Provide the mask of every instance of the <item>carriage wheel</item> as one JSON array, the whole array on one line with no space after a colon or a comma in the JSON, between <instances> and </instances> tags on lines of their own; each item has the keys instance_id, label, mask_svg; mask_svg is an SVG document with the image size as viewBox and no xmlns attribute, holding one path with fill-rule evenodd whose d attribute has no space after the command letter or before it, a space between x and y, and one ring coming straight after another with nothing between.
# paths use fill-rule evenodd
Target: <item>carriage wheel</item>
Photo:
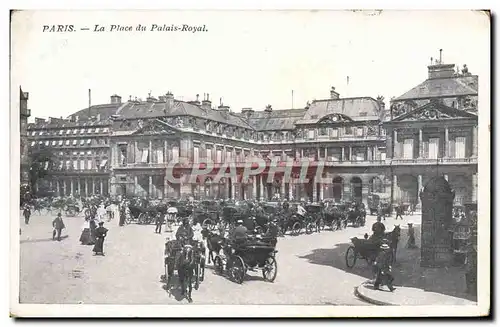
<instances>
[{"instance_id":1,"label":"carriage wheel","mask_svg":"<svg viewBox=\"0 0 500 327\"><path fill-rule=\"evenodd\" d=\"M133 216L132 218L131 214L126 214L125 221L126 224L131 224L133 220Z\"/></svg>"},{"instance_id":2,"label":"carriage wheel","mask_svg":"<svg viewBox=\"0 0 500 327\"><path fill-rule=\"evenodd\" d=\"M323 218L321 218L319 222L319 226L320 230L324 230L326 226L325 222Z\"/></svg>"},{"instance_id":3,"label":"carriage wheel","mask_svg":"<svg viewBox=\"0 0 500 327\"><path fill-rule=\"evenodd\" d=\"M276 260L274 256L269 256L266 260L265 266L262 271L263 277L266 280L273 283L277 276L277 264Z\"/></svg>"},{"instance_id":4,"label":"carriage wheel","mask_svg":"<svg viewBox=\"0 0 500 327\"><path fill-rule=\"evenodd\" d=\"M222 259L218 256L216 256L214 260L214 270L216 274L221 275L223 274L223 268L224 270Z\"/></svg>"},{"instance_id":5,"label":"carriage wheel","mask_svg":"<svg viewBox=\"0 0 500 327\"><path fill-rule=\"evenodd\" d=\"M138 217L138 223L140 224L144 224L146 220L147 217L146 217L145 213L140 213Z\"/></svg>"},{"instance_id":6,"label":"carriage wheel","mask_svg":"<svg viewBox=\"0 0 500 327\"><path fill-rule=\"evenodd\" d=\"M350 268L354 267L355 264L357 259L357 252L354 247L355 246L350 246L348 249L347 248L345 260L346 258L346 265L349 269Z\"/></svg>"},{"instance_id":7,"label":"carriage wheel","mask_svg":"<svg viewBox=\"0 0 500 327\"><path fill-rule=\"evenodd\" d=\"M246 273L246 268L245 264L243 260L240 256L234 256L232 260L231 269L231 275L234 281L239 284L242 284L243 280Z\"/></svg>"},{"instance_id":8,"label":"carriage wheel","mask_svg":"<svg viewBox=\"0 0 500 327\"><path fill-rule=\"evenodd\" d=\"M212 220L208 218L204 220L203 219L202 225L203 227L207 227L210 230L214 230L216 227Z\"/></svg>"},{"instance_id":9,"label":"carriage wheel","mask_svg":"<svg viewBox=\"0 0 500 327\"><path fill-rule=\"evenodd\" d=\"M307 223L306 226L306 234L312 234L314 229L314 224L310 222L311 223Z\"/></svg>"},{"instance_id":10,"label":"carriage wheel","mask_svg":"<svg viewBox=\"0 0 500 327\"><path fill-rule=\"evenodd\" d=\"M292 235L299 235L302 228L302 226L300 222L295 222L292 227Z\"/></svg>"}]
</instances>

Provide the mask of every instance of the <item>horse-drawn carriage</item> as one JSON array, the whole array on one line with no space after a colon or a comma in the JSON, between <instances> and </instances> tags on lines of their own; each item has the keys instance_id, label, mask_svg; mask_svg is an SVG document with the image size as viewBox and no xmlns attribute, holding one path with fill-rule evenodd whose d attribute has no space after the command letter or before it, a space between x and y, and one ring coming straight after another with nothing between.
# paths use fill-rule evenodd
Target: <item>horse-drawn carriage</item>
<instances>
[{"instance_id":1,"label":"horse-drawn carriage","mask_svg":"<svg viewBox=\"0 0 500 327\"><path fill-rule=\"evenodd\" d=\"M390 202L391 198L390 194L386 193L375 193L375 192L368 195L367 199L370 215L377 215L380 207L382 215L386 216L390 216L391 210Z\"/></svg>"},{"instance_id":2,"label":"horse-drawn carriage","mask_svg":"<svg viewBox=\"0 0 500 327\"><path fill-rule=\"evenodd\" d=\"M347 224L347 216L345 211L346 209L344 204L336 203L330 203L324 210L323 221L324 219L324 225L330 227L331 231L339 230L343 228L346 228Z\"/></svg>"},{"instance_id":3,"label":"horse-drawn carriage","mask_svg":"<svg viewBox=\"0 0 500 327\"><path fill-rule=\"evenodd\" d=\"M366 213L364 203L349 203L346 209L346 221L347 219L346 227L349 223L354 227L364 226L366 221Z\"/></svg>"},{"instance_id":4,"label":"horse-drawn carriage","mask_svg":"<svg viewBox=\"0 0 500 327\"><path fill-rule=\"evenodd\" d=\"M372 265L380 251L380 247L382 243L386 243L391 249L391 253L392 257L391 261L395 262L396 258L397 247L399 240L401 230L399 225L396 225L392 231L384 234L383 237L377 238L373 237L369 239L366 233L364 239L356 238L358 237L351 238L352 245L347 249L345 257L347 268L353 268L358 258L365 259L369 265Z\"/></svg>"},{"instance_id":5,"label":"horse-drawn carriage","mask_svg":"<svg viewBox=\"0 0 500 327\"><path fill-rule=\"evenodd\" d=\"M220 220L219 216L219 212L218 203L213 200L203 200L197 206L193 208L193 226L199 223L203 226L211 230L215 229Z\"/></svg>"},{"instance_id":6,"label":"horse-drawn carriage","mask_svg":"<svg viewBox=\"0 0 500 327\"><path fill-rule=\"evenodd\" d=\"M306 233L310 234L315 230L318 232L325 227L324 217L323 206L319 204L309 204L305 206L306 212Z\"/></svg>"},{"instance_id":7,"label":"horse-drawn carriage","mask_svg":"<svg viewBox=\"0 0 500 327\"><path fill-rule=\"evenodd\" d=\"M78 204L70 202L65 205L64 211L66 216L69 217L73 217L78 215L80 211Z\"/></svg>"},{"instance_id":8,"label":"horse-drawn carriage","mask_svg":"<svg viewBox=\"0 0 500 327\"><path fill-rule=\"evenodd\" d=\"M191 294L193 283L195 290L199 288L200 282L204 280L205 258L205 248L202 242L197 241L175 240L168 240L165 245L164 259L165 275L160 276L162 280L166 281L168 290L171 286L172 278L177 270L177 272L183 295L186 295L187 299L191 302Z\"/></svg>"},{"instance_id":9,"label":"horse-drawn carriage","mask_svg":"<svg viewBox=\"0 0 500 327\"><path fill-rule=\"evenodd\" d=\"M220 275L227 274L234 282L241 284L248 270L254 271L259 269L262 273L263 277L266 281L273 282L277 275L277 264L275 255L277 252L274 246L268 242L266 242L259 236L245 244L240 246L234 245L226 245L224 249L224 254L216 255L214 262L214 268L216 273Z\"/></svg>"},{"instance_id":10,"label":"horse-drawn carriage","mask_svg":"<svg viewBox=\"0 0 500 327\"><path fill-rule=\"evenodd\" d=\"M130 224L131 223L136 222L139 224L150 224L153 220L151 208L144 207L133 205L128 206L130 214L126 219L126 223Z\"/></svg>"}]
</instances>

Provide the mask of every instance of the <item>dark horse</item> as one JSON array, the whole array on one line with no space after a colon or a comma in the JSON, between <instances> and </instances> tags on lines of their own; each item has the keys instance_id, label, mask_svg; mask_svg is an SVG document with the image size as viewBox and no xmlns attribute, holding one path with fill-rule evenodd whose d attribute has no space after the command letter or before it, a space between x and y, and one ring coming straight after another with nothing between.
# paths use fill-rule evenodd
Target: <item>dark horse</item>
<instances>
[{"instance_id":1,"label":"dark horse","mask_svg":"<svg viewBox=\"0 0 500 327\"><path fill-rule=\"evenodd\" d=\"M396 258L397 248L401 232L401 230L400 225L395 225L393 230L391 232L385 233L384 239L388 240L388 244L392 251L392 263L396 262Z\"/></svg>"},{"instance_id":2,"label":"dark horse","mask_svg":"<svg viewBox=\"0 0 500 327\"><path fill-rule=\"evenodd\" d=\"M193 249L191 245L185 245L181 253L179 260L178 267L178 271L179 279L181 286L182 295L186 297L190 303L192 301L191 295L192 291L192 284L195 265L193 264L195 263Z\"/></svg>"}]
</instances>

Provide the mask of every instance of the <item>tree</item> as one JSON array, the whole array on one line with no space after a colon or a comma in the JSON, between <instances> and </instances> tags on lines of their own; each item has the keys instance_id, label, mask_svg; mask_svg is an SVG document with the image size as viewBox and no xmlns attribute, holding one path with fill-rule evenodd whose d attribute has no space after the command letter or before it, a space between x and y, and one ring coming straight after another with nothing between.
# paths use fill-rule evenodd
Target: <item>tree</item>
<instances>
[{"instance_id":1,"label":"tree","mask_svg":"<svg viewBox=\"0 0 500 327\"><path fill-rule=\"evenodd\" d=\"M28 156L29 167L29 171L30 187L34 191L38 181L42 180L48 176L54 171L58 168L59 161L52 149L46 146L42 145L37 145L30 148Z\"/></svg>"}]
</instances>

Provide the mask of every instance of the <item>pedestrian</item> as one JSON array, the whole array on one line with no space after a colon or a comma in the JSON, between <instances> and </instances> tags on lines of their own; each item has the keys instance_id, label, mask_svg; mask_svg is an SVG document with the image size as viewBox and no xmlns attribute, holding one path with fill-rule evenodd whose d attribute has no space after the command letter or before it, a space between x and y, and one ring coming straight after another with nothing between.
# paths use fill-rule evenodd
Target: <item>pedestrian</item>
<instances>
[{"instance_id":1,"label":"pedestrian","mask_svg":"<svg viewBox=\"0 0 500 327\"><path fill-rule=\"evenodd\" d=\"M126 213L126 207L125 202L122 202L121 206L120 204L119 217L120 217L119 222L119 226L123 226L125 225Z\"/></svg>"},{"instance_id":2,"label":"pedestrian","mask_svg":"<svg viewBox=\"0 0 500 327\"><path fill-rule=\"evenodd\" d=\"M101 204L97 210L97 219L99 222L104 220L105 215L106 217L107 212L105 208L104 209L104 204Z\"/></svg>"},{"instance_id":3,"label":"pedestrian","mask_svg":"<svg viewBox=\"0 0 500 327\"><path fill-rule=\"evenodd\" d=\"M418 248L415 243L415 233L413 225L413 223L408 223L408 237L407 248L412 249Z\"/></svg>"},{"instance_id":4,"label":"pedestrian","mask_svg":"<svg viewBox=\"0 0 500 327\"><path fill-rule=\"evenodd\" d=\"M402 221L403 219L402 213L403 211L403 207L402 205L398 205L397 207L396 205L395 212L396 210L396 215L395 219L397 220L399 216L400 217Z\"/></svg>"},{"instance_id":5,"label":"pedestrian","mask_svg":"<svg viewBox=\"0 0 500 327\"><path fill-rule=\"evenodd\" d=\"M374 265L376 272L376 278L373 286L375 290L379 290L381 285L382 286L386 285L392 293L396 289L393 285L394 278L392 275L392 250L387 244L383 243L380 247L381 250L376 259Z\"/></svg>"},{"instance_id":6,"label":"pedestrian","mask_svg":"<svg viewBox=\"0 0 500 327\"><path fill-rule=\"evenodd\" d=\"M52 239L55 240L56 238L56 233L57 235L57 241L60 241L61 239L61 235L62 229L66 228L62 219L62 214L60 213L58 213L56 218L53 220L52 225L54 229L52 235Z\"/></svg>"},{"instance_id":7,"label":"pedestrian","mask_svg":"<svg viewBox=\"0 0 500 327\"><path fill-rule=\"evenodd\" d=\"M30 218L31 214L31 211L28 204L25 204L24 206L23 215L25 220L25 224L28 225L29 223Z\"/></svg>"},{"instance_id":8,"label":"pedestrian","mask_svg":"<svg viewBox=\"0 0 500 327\"><path fill-rule=\"evenodd\" d=\"M108 229L107 229L103 226L104 222L100 221L102 222L99 222L99 226L96 230L95 232L96 238L96 242L94 246L93 251L95 255L100 255L104 256L103 248L104 240L107 235Z\"/></svg>"},{"instance_id":9,"label":"pedestrian","mask_svg":"<svg viewBox=\"0 0 500 327\"><path fill-rule=\"evenodd\" d=\"M156 215L155 220L156 227L155 229L155 233L157 233L161 234L161 232L162 226L165 221L165 214L162 212L160 212Z\"/></svg>"}]
</instances>

